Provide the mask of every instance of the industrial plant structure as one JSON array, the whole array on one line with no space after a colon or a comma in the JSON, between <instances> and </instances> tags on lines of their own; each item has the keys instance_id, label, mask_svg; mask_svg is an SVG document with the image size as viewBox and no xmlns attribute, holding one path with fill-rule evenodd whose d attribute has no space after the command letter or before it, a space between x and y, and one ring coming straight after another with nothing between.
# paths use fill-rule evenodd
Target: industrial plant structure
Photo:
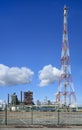
<instances>
[{"instance_id":1,"label":"industrial plant structure","mask_svg":"<svg viewBox=\"0 0 82 130\"><path fill-rule=\"evenodd\" d=\"M16 94L17 93L13 93L11 96L11 104L14 105L18 105L19 103L18 98Z\"/></svg>"},{"instance_id":2,"label":"industrial plant structure","mask_svg":"<svg viewBox=\"0 0 82 130\"><path fill-rule=\"evenodd\" d=\"M33 99L33 92L32 91L28 91L24 92L20 91L20 99L18 101L18 95L17 97L16 93L14 93L11 95L11 99L9 93L8 95L8 100L7 98L8 106L12 105L10 106L21 105L33 105L34 104Z\"/></svg>"},{"instance_id":3,"label":"industrial plant structure","mask_svg":"<svg viewBox=\"0 0 82 130\"><path fill-rule=\"evenodd\" d=\"M72 105L76 106L76 99L73 83L71 71L70 60L69 49L68 38L67 23L67 12L68 10L66 6L64 6L64 18L63 37L62 46L61 61L61 73L59 78L59 82L58 91L56 94L56 102L59 102L59 104L64 104L62 105L66 106L70 105L68 106L74 106Z\"/></svg>"},{"instance_id":4,"label":"industrial plant structure","mask_svg":"<svg viewBox=\"0 0 82 130\"><path fill-rule=\"evenodd\" d=\"M28 92L24 92L24 101L25 105L33 105L34 104L33 99L33 92L29 91Z\"/></svg>"}]
</instances>

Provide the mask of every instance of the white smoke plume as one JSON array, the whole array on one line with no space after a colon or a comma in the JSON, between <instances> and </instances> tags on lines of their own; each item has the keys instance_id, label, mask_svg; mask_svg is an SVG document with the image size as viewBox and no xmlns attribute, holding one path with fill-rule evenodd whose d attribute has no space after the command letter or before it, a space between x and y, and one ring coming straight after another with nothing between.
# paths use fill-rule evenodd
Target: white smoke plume
<instances>
[{"instance_id":1,"label":"white smoke plume","mask_svg":"<svg viewBox=\"0 0 82 130\"><path fill-rule=\"evenodd\" d=\"M60 70L59 70L51 65L47 65L45 66L44 66L42 70L39 71L39 76L40 82L39 86L46 86L55 82L56 81L58 81L60 74Z\"/></svg>"},{"instance_id":2,"label":"white smoke plume","mask_svg":"<svg viewBox=\"0 0 82 130\"><path fill-rule=\"evenodd\" d=\"M0 65L0 86L11 86L15 85L26 84L31 83L34 72L29 69L29 68L24 67L18 68L20 67L9 67L5 65L1 64Z\"/></svg>"}]
</instances>

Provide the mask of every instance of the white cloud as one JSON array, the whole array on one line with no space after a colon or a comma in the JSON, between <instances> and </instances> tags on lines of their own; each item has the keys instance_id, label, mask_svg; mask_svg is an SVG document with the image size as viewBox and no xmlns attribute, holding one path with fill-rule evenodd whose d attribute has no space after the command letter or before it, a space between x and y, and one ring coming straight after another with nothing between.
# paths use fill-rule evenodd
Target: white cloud
<instances>
[{"instance_id":1,"label":"white cloud","mask_svg":"<svg viewBox=\"0 0 82 130\"><path fill-rule=\"evenodd\" d=\"M46 86L53 83L59 79L60 72L61 71L51 65L47 65L43 67L43 69L39 71L39 76L40 82L39 86Z\"/></svg>"},{"instance_id":2,"label":"white cloud","mask_svg":"<svg viewBox=\"0 0 82 130\"><path fill-rule=\"evenodd\" d=\"M0 105L4 104L5 102L4 101L0 99Z\"/></svg>"},{"instance_id":3,"label":"white cloud","mask_svg":"<svg viewBox=\"0 0 82 130\"><path fill-rule=\"evenodd\" d=\"M24 67L18 68L20 67L9 67L2 64L0 64L0 86L10 86L22 84L27 84L31 82L32 81L33 73L34 75L33 71L32 71L28 68Z\"/></svg>"}]
</instances>

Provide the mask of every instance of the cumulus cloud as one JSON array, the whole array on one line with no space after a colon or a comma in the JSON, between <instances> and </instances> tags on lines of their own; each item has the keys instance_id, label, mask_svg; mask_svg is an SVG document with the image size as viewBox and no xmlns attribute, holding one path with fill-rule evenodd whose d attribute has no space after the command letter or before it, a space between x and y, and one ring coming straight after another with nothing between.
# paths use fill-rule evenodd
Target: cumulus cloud
<instances>
[{"instance_id":1,"label":"cumulus cloud","mask_svg":"<svg viewBox=\"0 0 82 130\"><path fill-rule=\"evenodd\" d=\"M46 86L53 83L59 79L60 72L61 71L51 65L47 65L43 67L43 69L39 71L39 76L40 82L39 86Z\"/></svg>"},{"instance_id":2,"label":"cumulus cloud","mask_svg":"<svg viewBox=\"0 0 82 130\"><path fill-rule=\"evenodd\" d=\"M9 67L5 65L1 64L0 65L0 86L10 86L22 84L26 84L31 83L33 75L34 74L33 71L32 71L28 68L24 67L18 68L20 67Z\"/></svg>"}]
</instances>

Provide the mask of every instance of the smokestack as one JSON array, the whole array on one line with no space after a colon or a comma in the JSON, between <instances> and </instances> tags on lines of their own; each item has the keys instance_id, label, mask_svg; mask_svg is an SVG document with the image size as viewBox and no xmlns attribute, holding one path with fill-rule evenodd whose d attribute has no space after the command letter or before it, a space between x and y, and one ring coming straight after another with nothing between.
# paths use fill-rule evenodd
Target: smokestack
<instances>
[{"instance_id":1,"label":"smokestack","mask_svg":"<svg viewBox=\"0 0 82 130\"><path fill-rule=\"evenodd\" d=\"M22 104L22 90L20 93L20 101Z\"/></svg>"},{"instance_id":2,"label":"smokestack","mask_svg":"<svg viewBox=\"0 0 82 130\"><path fill-rule=\"evenodd\" d=\"M8 106L9 104L9 93L8 95Z\"/></svg>"}]
</instances>

